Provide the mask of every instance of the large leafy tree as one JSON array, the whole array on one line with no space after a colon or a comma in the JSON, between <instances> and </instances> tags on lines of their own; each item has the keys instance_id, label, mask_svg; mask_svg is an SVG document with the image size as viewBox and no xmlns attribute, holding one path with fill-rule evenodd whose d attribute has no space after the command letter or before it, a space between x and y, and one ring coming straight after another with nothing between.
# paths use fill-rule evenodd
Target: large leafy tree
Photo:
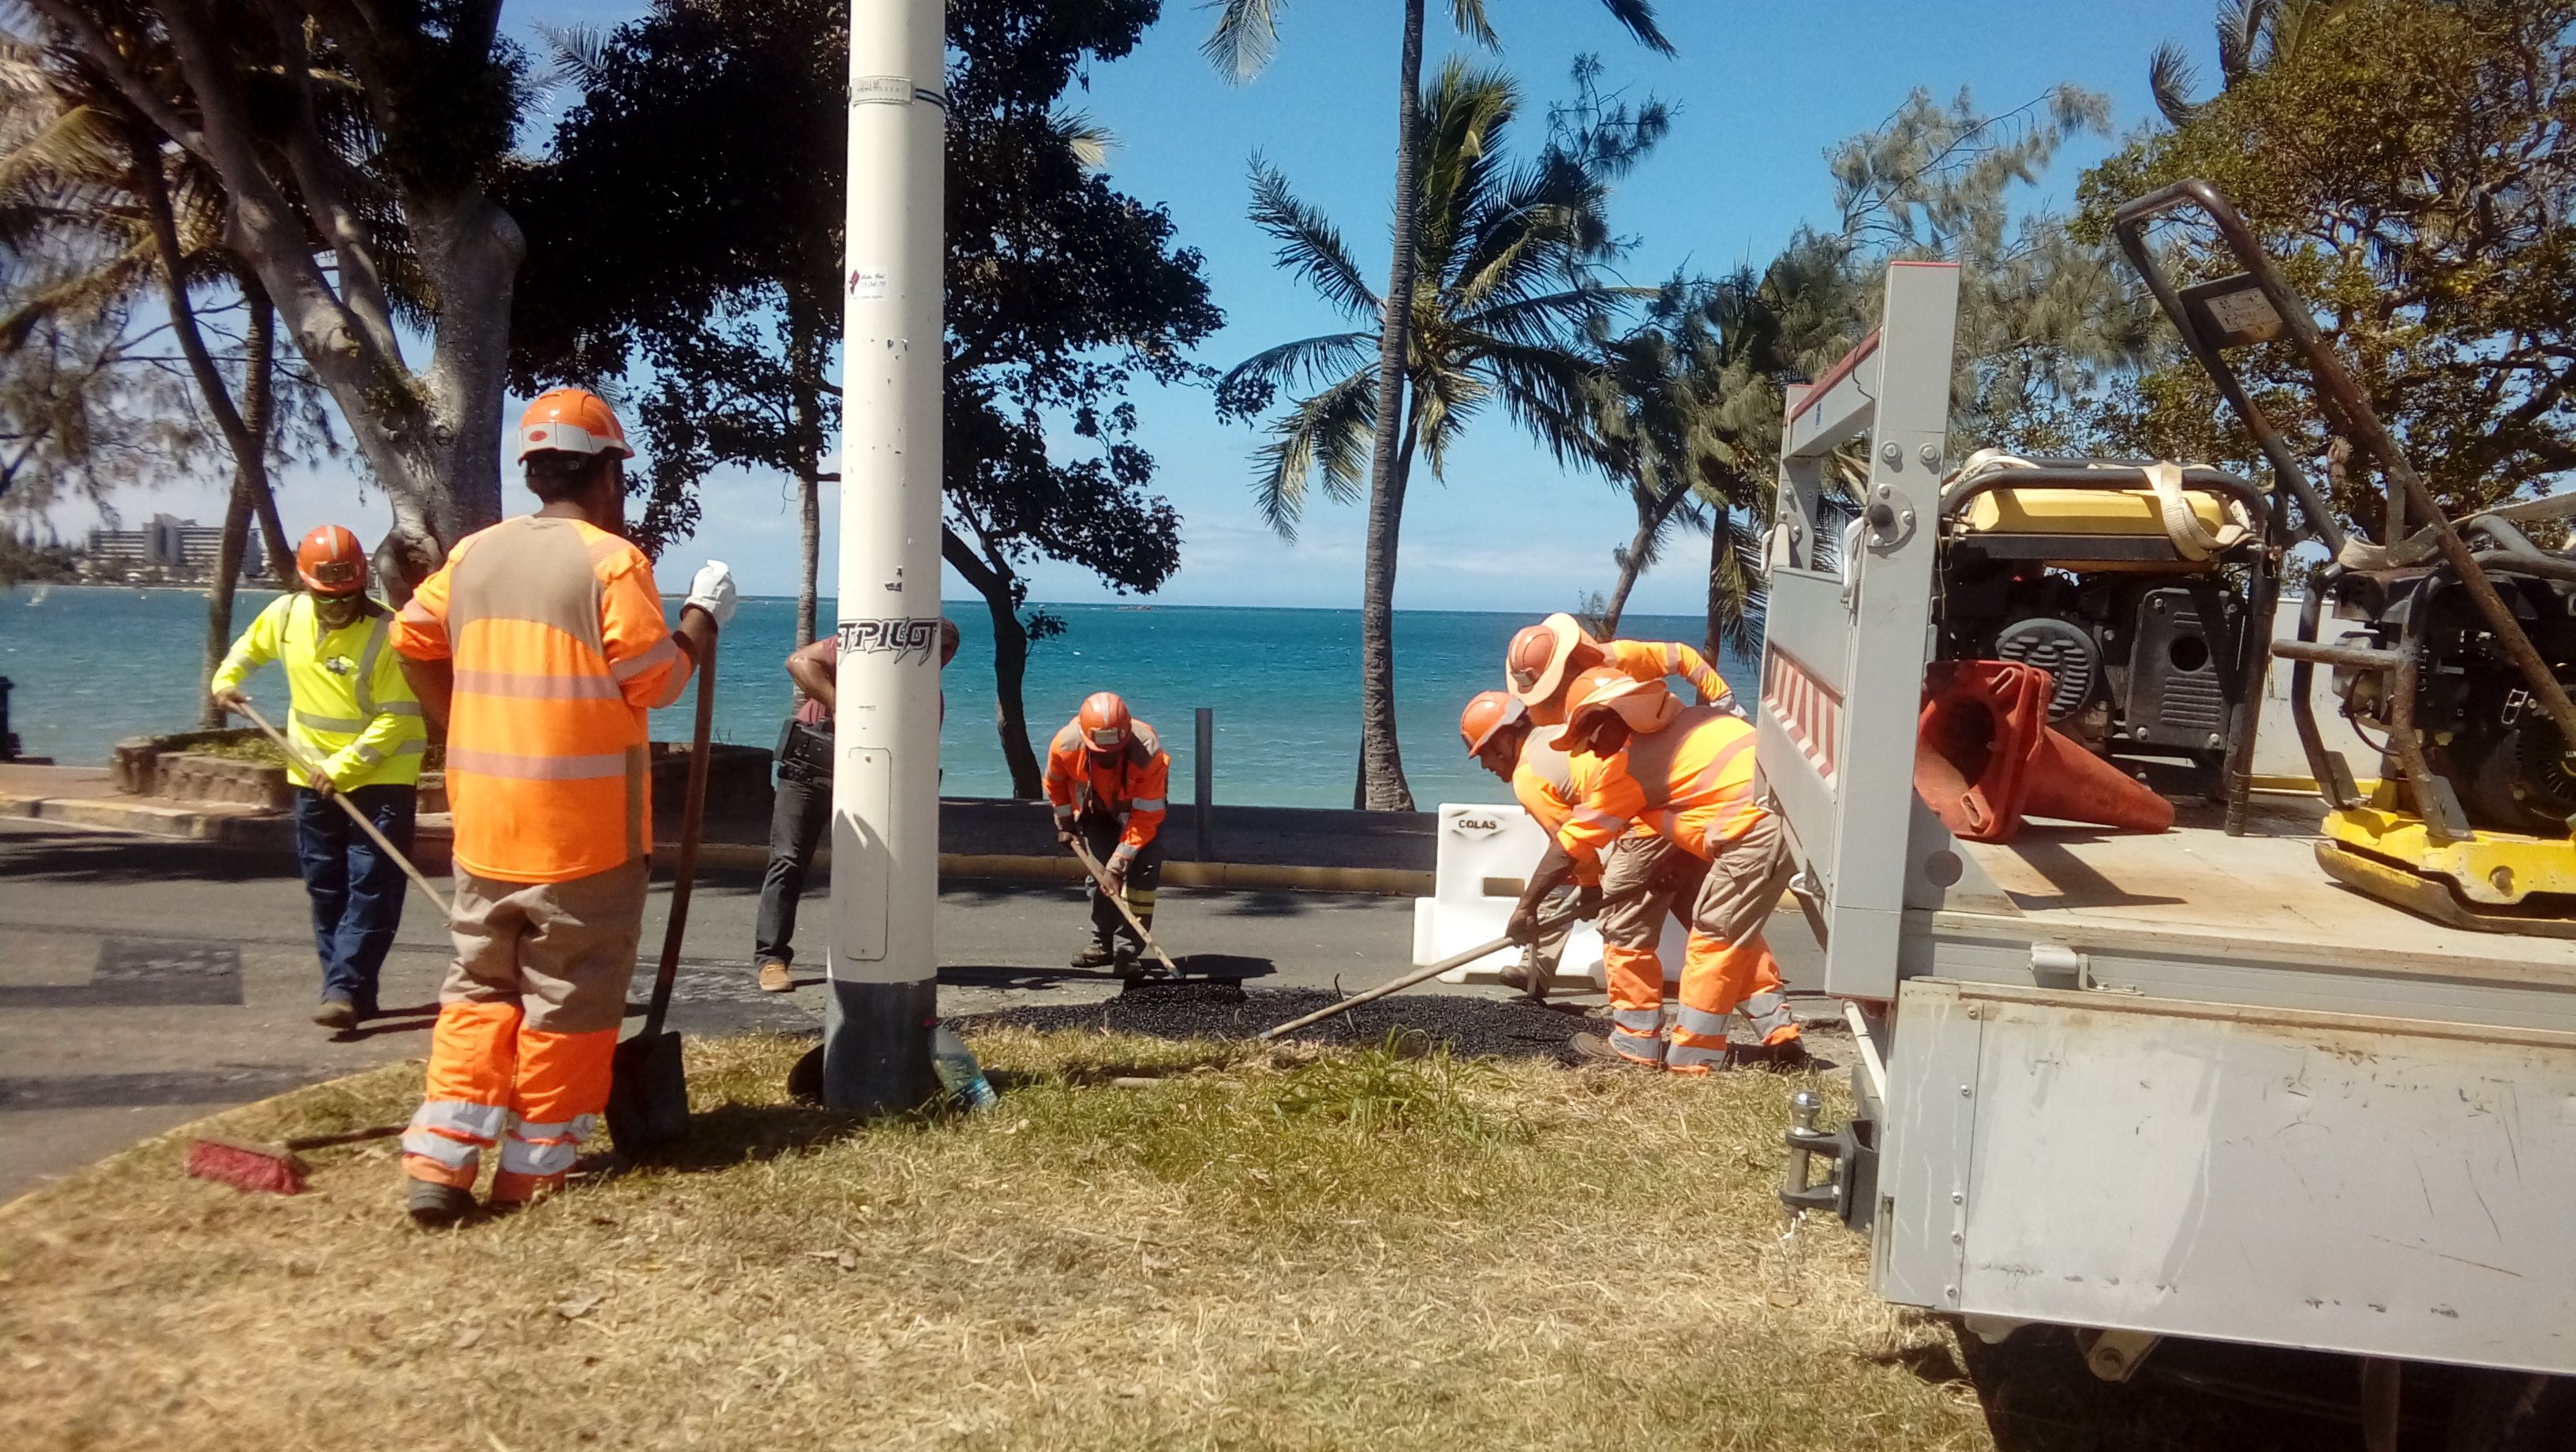
<instances>
[{"instance_id":1,"label":"large leafy tree","mask_svg":"<svg viewBox=\"0 0 2576 1452\"><path fill-rule=\"evenodd\" d=\"M299 354L331 396L396 516L389 562L408 575L432 564L457 537L499 517L499 434L511 292L523 251L519 229L491 197L524 99L519 54L498 38L499 0L386 0L366 4L187 0L24 0L42 43L74 50L159 139L219 184L224 243L270 298ZM427 359L417 368L406 353L406 332L429 337Z\"/></svg>"},{"instance_id":2,"label":"large leafy tree","mask_svg":"<svg viewBox=\"0 0 2576 1452\"><path fill-rule=\"evenodd\" d=\"M1398 437L1383 520L1396 524L1417 457L1438 477L1464 428L1497 405L1563 462L1591 462L1585 388L1594 371L1583 344L1588 323L1632 290L1602 287L1591 271L1616 245L1605 218L1606 185L1577 155L1555 147L1516 167L1504 144L1520 98L1506 75L1452 61L1422 99L1420 188L1410 235L1415 253ZM1358 326L1277 345L1234 367L1219 383L1220 408L1241 416L1266 412L1284 391L1295 392L1256 457L1255 502L1276 531L1292 538L1314 484L1336 502L1376 496L1372 458L1382 421L1375 321L1385 310L1334 224L1295 195L1280 172L1257 159L1252 170L1252 219L1279 242L1277 260ZM1369 747L1369 713L1364 699L1361 804L1374 809L1411 808L1391 737L1382 756ZM1392 679L1378 698L1392 726ZM1367 610L1391 605L1372 585ZM1372 505L1372 550L1381 513Z\"/></svg>"},{"instance_id":3,"label":"large leafy tree","mask_svg":"<svg viewBox=\"0 0 2576 1452\"><path fill-rule=\"evenodd\" d=\"M693 527L700 478L720 461L774 468L795 478L805 505L807 584L800 628L811 630L817 491L840 392L830 376L840 337L847 9L828 0L665 0L650 15L603 38L557 37L585 94L563 123L551 161L513 189L535 247L521 311L518 369L524 380L642 378L641 427L652 455L646 528L665 539ZM1114 189L1103 169L1108 138L1061 104L1087 65L1124 56L1159 13L1159 0L950 0L943 557L984 599L994 627L998 734L1017 796L1036 796L1042 780L1027 728L1022 688L1031 640L1052 618L1027 611L1027 570L1041 559L1075 563L1120 590L1152 591L1178 567L1179 515L1150 489L1155 461L1135 443L1136 417L1123 394L1137 375L1173 382L1198 373L1184 353L1219 325L1194 251L1177 246L1168 215Z\"/></svg>"},{"instance_id":4,"label":"large leafy tree","mask_svg":"<svg viewBox=\"0 0 2576 1452\"><path fill-rule=\"evenodd\" d=\"M1370 809L1409 810L1412 804L1398 749L1394 695L1393 600L1406 464L1416 440L1405 431L1406 393L1412 370L1414 309L1404 301L1419 296L1416 273L1422 248L1416 236L1426 151L1421 134L1426 0L1404 0L1396 91L1397 117L1389 279L1382 296L1396 304L1379 308L1368 446L1369 518L1366 532L1362 616L1362 724L1359 798ZM1214 0L1219 17L1203 49L1222 73L1246 82L1260 73L1275 53L1284 0ZM1640 42L1660 54L1672 53L1649 0L1600 0L1605 9ZM1499 43L1483 0L1450 0L1451 17L1459 34L1488 49Z\"/></svg>"},{"instance_id":5,"label":"large leafy tree","mask_svg":"<svg viewBox=\"0 0 2576 1452\"><path fill-rule=\"evenodd\" d=\"M2459 513L2513 499L2576 464L2576 146L2569 142L2576 111L2576 4L2566 0L2342 0L2342 4L2262 7L2254 44L2232 45L2241 6L2222 6L2223 91L2198 101L2161 66L2177 124L2139 139L2083 180L2081 229L2099 237L2119 203L2184 177L2209 179L2240 207L2290 281L2314 303L2317 323L2446 510ZM2376 461L2354 447L2347 422L2320 408L2303 362L2284 344L2234 358L2259 402L2330 485L2335 510L2372 539L2386 533ZM2195 366L2175 353L2118 399L2111 422L2128 448L2174 455L2251 460L2255 452ZM2235 272L2235 262L2204 233L2177 227L2163 234L2169 260L2186 280Z\"/></svg>"}]
</instances>

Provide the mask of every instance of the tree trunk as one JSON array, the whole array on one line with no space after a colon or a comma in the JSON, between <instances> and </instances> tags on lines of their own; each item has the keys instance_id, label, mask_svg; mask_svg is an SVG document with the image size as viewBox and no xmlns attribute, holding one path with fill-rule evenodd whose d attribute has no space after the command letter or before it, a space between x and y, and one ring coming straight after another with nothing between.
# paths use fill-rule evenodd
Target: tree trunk
<instances>
[{"instance_id":1,"label":"tree trunk","mask_svg":"<svg viewBox=\"0 0 2576 1452\"><path fill-rule=\"evenodd\" d=\"M1365 806L1370 810L1409 811L1415 807L1401 765L1395 705L1392 611L1404 486L1397 459L1408 443L1403 406L1416 266L1419 102L1426 0L1406 0L1402 46L1391 266L1382 315L1362 612L1361 767Z\"/></svg>"},{"instance_id":2,"label":"tree trunk","mask_svg":"<svg viewBox=\"0 0 2576 1452\"><path fill-rule=\"evenodd\" d=\"M791 288L785 313L789 336L787 354L793 379L791 432L797 452L799 489L801 562L795 640L797 648L818 638L820 531L819 497L823 440L820 391L823 359L816 345L814 319L798 302L800 294Z\"/></svg>"},{"instance_id":3,"label":"tree trunk","mask_svg":"<svg viewBox=\"0 0 2576 1452\"><path fill-rule=\"evenodd\" d=\"M943 558L985 599L993 628L996 732L1012 781L1011 794L1015 799L1034 800L1042 794L1041 771L1028 736L1023 689L1029 645L1026 630L1016 615L1019 603L1016 579L1004 562L987 560L952 529L943 528Z\"/></svg>"},{"instance_id":4,"label":"tree trunk","mask_svg":"<svg viewBox=\"0 0 2576 1452\"><path fill-rule=\"evenodd\" d=\"M1641 509L1638 527L1625 551L1619 558L1619 573L1612 593L1600 617L1605 635L1615 635L1624 608L1636 582L1647 565L1647 557L1653 542L1673 513L1690 494L1690 485L1684 483L1669 490L1652 504Z\"/></svg>"},{"instance_id":5,"label":"tree trunk","mask_svg":"<svg viewBox=\"0 0 2576 1452\"><path fill-rule=\"evenodd\" d=\"M274 312L255 282L246 282L244 290L249 313L245 342L245 422L254 447L264 454L253 466L237 459L209 603L203 679L210 681L231 643L235 594L253 514L265 503L263 523L274 533L268 547L272 572L288 568L277 556L282 541L273 501L265 489L264 461L273 405ZM201 716L201 727L214 730L224 725L225 713L207 698Z\"/></svg>"}]
</instances>

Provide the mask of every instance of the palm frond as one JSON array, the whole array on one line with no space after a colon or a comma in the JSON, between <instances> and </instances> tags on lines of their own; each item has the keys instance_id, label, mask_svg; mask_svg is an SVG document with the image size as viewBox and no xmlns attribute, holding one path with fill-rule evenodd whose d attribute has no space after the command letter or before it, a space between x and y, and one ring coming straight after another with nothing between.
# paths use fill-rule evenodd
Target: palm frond
<instances>
[{"instance_id":1,"label":"palm frond","mask_svg":"<svg viewBox=\"0 0 2576 1452\"><path fill-rule=\"evenodd\" d=\"M1217 384L1220 395L1237 393L1248 387L1291 388L1314 385L1361 367L1375 352L1376 336L1361 332L1343 332L1300 339L1265 350L1227 370Z\"/></svg>"},{"instance_id":2,"label":"palm frond","mask_svg":"<svg viewBox=\"0 0 2576 1452\"><path fill-rule=\"evenodd\" d=\"M1451 5L1453 24L1459 33L1481 48L1488 50L1500 50L1500 40L1490 23L1486 11L1485 0L1453 0Z\"/></svg>"},{"instance_id":3,"label":"palm frond","mask_svg":"<svg viewBox=\"0 0 2576 1452\"><path fill-rule=\"evenodd\" d=\"M1255 502L1266 523L1282 538L1293 541L1305 504L1309 478L1319 477L1327 497L1346 504L1360 497L1367 475L1375 415L1376 372L1372 367L1354 373L1296 405L1270 428L1274 438L1256 453Z\"/></svg>"},{"instance_id":4,"label":"palm frond","mask_svg":"<svg viewBox=\"0 0 2576 1452\"><path fill-rule=\"evenodd\" d=\"M1323 214L1291 193L1283 175L1256 154L1251 165L1252 202L1248 214L1253 223L1281 243L1273 258L1279 266L1311 284L1325 299L1350 317L1377 315L1381 303L1364 278L1340 233Z\"/></svg>"},{"instance_id":5,"label":"palm frond","mask_svg":"<svg viewBox=\"0 0 2576 1452\"><path fill-rule=\"evenodd\" d=\"M2160 45L2152 56L2149 69L2151 94L2158 109L2168 122L2177 127L2187 124L2200 107L2191 97L2197 86L2197 69L2179 45L2169 41Z\"/></svg>"},{"instance_id":6,"label":"palm frond","mask_svg":"<svg viewBox=\"0 0 2576 1452\"><path fill-rule=\"evenodd\" d=\"M1069 150L1077 163L1087 172L1098 173L1106 170L1110 153L1118 143L1115 133L1087 113L1077 111L1057 112L1048 119L1050 127Z\"/></svg>"},{"instance_id":7,"label":"palm frond","mask_svg":"<svg viewBox=\"0 0 2576 1452\"><path fill-rule=\"evenodd\" d=\"M598 26L582 23L567 25L539 22L534 26L547 62L533 83L534 98L541 105L550 105L554 97L566 90L590 91L608 79L608 32Z\"/></svg>"},{"instance_id":8,"label":"palm frond","mask_svg":"<svg viewBox=\"0 0 2576 1452\"><path fill-rule=\"evenodd\" d=\"M1219 12L1215 27L1200 49L1221 74L1235 83L1248 82L1264 70L1277 51L1279 0L1213 0Z\"/></svg>"},{"instance_id":9,"label":"palm frond","mask_svg":"<svg viewBox=\"0 0 2576 1452\"><path fill-rule=\"evenodd\" d=\"M1676 54L1675 48L1659 28L1651 0L1603 0L1604 7L1642 45L1659 55L1670 56Z\"/></svg>"}]
</instances>

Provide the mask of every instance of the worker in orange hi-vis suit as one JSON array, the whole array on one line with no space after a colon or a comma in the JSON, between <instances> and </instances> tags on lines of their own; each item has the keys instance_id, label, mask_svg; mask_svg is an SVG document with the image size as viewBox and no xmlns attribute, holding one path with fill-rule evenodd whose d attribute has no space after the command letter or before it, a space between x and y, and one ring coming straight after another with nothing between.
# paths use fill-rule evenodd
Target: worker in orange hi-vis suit
<instances>
[{"instance_id":1,"label":"worker in orange hi-vis suit","mask_svg":"<svg viewBox=\"0 0 2576 1452\"><path fill-rule=\"evenodd\" d=\"M1566 687L1586 670L1608 665L1639 681L1656 681L1679 675L1696 689L1701 703L1735 710L1729 686L1700 651L1684 643L1594 639L1572 616L1561 612L1516 633L1506 652L1507 689L1528 709L1538 726L1561 725L1566 719Z\"/></svg>"},{"instance_id":2,"label":"worker in orange hi-vis suit","mask_svg":"<svg viewBox=\"0 0 2576 1452\"><path fill-rule=\"evenodd\" d=\"M1048 748L1046 787L1060 844L1068 848L1081 839L1104 868L1112 892L1118 893L1139 921L1150 930L1163 855L1159 832L1167 811L1169 761L1151 724L1133 718L1121 696L1103 690L1086 698L1076 717L1057 732ZM1142 959L1143 941L1096 882L1090 888L1093 940L1070 961L1077 967L1115 966L1121 972L1131 971Z\"/></svg>"},{"instance_id":3,"label":"worker in orange hi-vis suit","mask_svg":"<svg viewBox=\"0 0 2576 1452\"><path fill-rule=\"evenodd\" d=\"M1761 929L1791 873L1778 819L1754 800L1754 727L1712 706L1683 707L1661 681L1641 682L1613 667L1595 667L1571 683L1565 738L1580 800L1516 906L1510 932L1523 942L1536 936L1538 906L1550 891L1596 863L1637 824L1645 824L1668 852L1654 870L1688 906L1689 933L1678 1014L1666 1036L1660 962L1614 943L1604 946L1613 1029L1606 1041L1579 1035L1576 1046L1588 1053L1695 1075L1732 1061L1789 1068L1807 1060ZM1727 1016L1739 1010L1750 1020L1760 1047L1729 1059Z\"/></svg>"},{"instance_id":4,"label":"worker in orange hi-vis suit","mask_svg":"<svg viewBox=\"0 0 2576 1452\"><path fill-rule=\"evenodd\" d=\"M432 1042L424 1101L402 1139L410 1215L422 1225L449 1225L470 1212L483 1148L499 1148L490 1207L507 1210L561 1185L608 1103L611 1058L640 939L651 839L647 710L675 702L737 601L734 583L721 561L699 570L675 632L667 626L649 560L624 537L624 461L634 453L605 401L578 389L552 389L529 406L517 430L516 453L541 509L463 538L397 616L393 641L434 729L444 728L456 887L451 932L455 952Z\"/></svg>"},{"instance_id":5,"label":"worker in orange hi-vis suit","mask_svg":"<svg viewBox=\"0 0 2576 1452\"><path fill-rule=\"evenodd\" d=\"M1460 735L1469 755L1487 770L1510 785L1519 804L1552 840L1578 806L1571 761L1560 742L1563 726L1536 726L1521 703L1504 691L1484 691L1471 698L1461 714ZM1570 918L1540 937L1532 958L1502 970L1500 978L1507 986L1526 987L1528 971L1539 971L1552 976L1573 928ZM1576 918L1592 918L1600 912L1602 894L1597 875L1578 870L1574 877L1579 889ZM1621 849L1615 844L1610 855L1615 859Z\"/></svg>"}]
</instances>

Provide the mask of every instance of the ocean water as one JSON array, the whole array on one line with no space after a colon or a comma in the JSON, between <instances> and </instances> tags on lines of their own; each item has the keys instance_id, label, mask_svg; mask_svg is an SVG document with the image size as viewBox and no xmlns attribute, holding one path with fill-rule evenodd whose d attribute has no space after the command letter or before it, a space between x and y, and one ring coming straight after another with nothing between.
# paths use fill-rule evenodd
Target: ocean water
<instances>
[{"instance_id":1,"label":"ocean water","mask_svg":"<svg viewBox=\"0 0 2576 1452\"><path fill-rule=\"evenodd\" d=\"M1172 756L1174 800L1191 797L1194 708L1214 709L1214 799L1238 805L1349 806L1358 748L1358 611L1056 604L1068 631L1033 646L1024 689L1033 748L1042 754L1046 740L1092 690L1114 689L1160 731ZM68 763L103 763L115 739L192 728L200 695L205 601L196 591L24 586L0 592L0 674L14 683L9 716L26 752ZM1500 685L1502 651L1512 633L1536 614L1406 611L1397 615L1398 712L1404 764L1418 804L1496 800L1505 789L1461 754L1455 716L1469 694ZM718 740L766 748L774 744L790 693L781 662L795 644L792 599L748 598L720 643L715 728ZM979 599L946 602L962 634L961 652L945 673L944 790L954 796L1007 796L1010 783L996 735L989 616ZM1629 616L1623 636L1698 642L1704 627L1695 617ZM687 702L655 715L656 737L684 740L690 727ZM250 685L254 699L284 700L283 673L269 666ZM1754 679L1749 662L1729 657L1719 668L1740 691ZM237 598L237 629L272 597L246 590Z\"/></svg>"}]
</instances>

